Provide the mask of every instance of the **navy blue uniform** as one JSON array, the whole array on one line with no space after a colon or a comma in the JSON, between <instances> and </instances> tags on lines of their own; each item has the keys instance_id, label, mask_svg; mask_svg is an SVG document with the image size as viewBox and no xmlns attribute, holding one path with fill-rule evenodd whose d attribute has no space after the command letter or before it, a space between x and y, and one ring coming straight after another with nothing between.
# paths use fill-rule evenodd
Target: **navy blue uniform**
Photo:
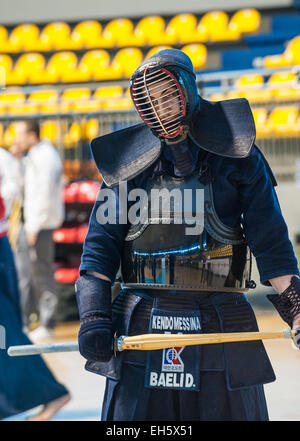
<instances>
[{"instance_id":1,"label":"navy blue uniform","mask_svg":"<svg viewBox=\"0 0 300 441\"><path fill-rule=\"evenodd\" d=\"M268 420L268 415L263 390L263 383L274 381L275 377L264 349L262 342L243 342L231 344L211 345L199 349L200 392L150 389L145 387L144 380L147 354L143 351L128 351L123 353L117 368L118 373L111 375L108 367L106 374L108 378L101 419L108 420ZM242 224L244 236L256 260L262 284L269 285L268 279L291 274L299 274L297 263L274 188L275 180L261 152L254 145L248 157L241 159L224 157L209 153L206 159L208 164L212 181L215 208L222 223L236 229ZM96 201L91 215L88 233L84 245L80 272L93 271L103 274L114 281L119 267L122 250L129 225L115 224L100 225L95 215L101 203ZM204 332L233 332L258 330L253 310L243 295L235 293L219 293L215 292L194 297L193 303L201 312ZM121 292L115 301L113 309L116 313L115 326L128 336L147 332L152 305L162 308L166 306L172 309L172 300L166 298L162 301L143 290ZM128 191L137 187L142 187L153 171L155 164L128 182ZM95 372L105 374L105 368L92 362L86 367ZM183 309L189 293L181 292ZM118 187L114 190L118 201ZM180 309L180 300L175 309Z\"/></svg>"}]
</instances>

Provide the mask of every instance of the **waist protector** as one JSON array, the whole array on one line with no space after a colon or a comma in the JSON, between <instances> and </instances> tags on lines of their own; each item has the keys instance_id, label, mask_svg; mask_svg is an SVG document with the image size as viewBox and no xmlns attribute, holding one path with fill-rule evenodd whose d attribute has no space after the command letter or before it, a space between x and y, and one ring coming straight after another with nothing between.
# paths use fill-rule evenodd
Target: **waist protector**
<instances>
[{"instance_id":1,"label":"waist protector","mask_svg":"<svg viewBox=\"0 0 300 441\"><path fill-rule=\"evenodd\" d=\"M242 230L236 230L223 224L217 214L214 206L212 184L203 184L198 181L199 176L195 175L186 179L167 176L158 176L148 181L142 205L147 216L141 221L131 225L127 234L121 260L121 270L123 287L130 288L206 291L232 291L247 292L251 274L251 254L244 239Z\"/></svg>"}]
</instances>

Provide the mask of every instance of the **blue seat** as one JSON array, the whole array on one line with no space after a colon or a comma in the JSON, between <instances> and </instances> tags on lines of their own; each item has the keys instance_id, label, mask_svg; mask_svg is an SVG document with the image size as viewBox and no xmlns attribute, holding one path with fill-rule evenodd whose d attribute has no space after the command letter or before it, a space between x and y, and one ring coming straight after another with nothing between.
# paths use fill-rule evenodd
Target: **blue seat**
<instances>
[{"instance_id":1,"label":"blue seat","mask_svg":"<svg viewBox=\"0 0 300 441\"><path fill-rule=\"evenodd\" d=\"M282 53L286 47L283 45L268 45L266 46L261 46L254 48L246 49L236 49L226 50L222 51L221 56L221 68L224 70L247 69L253 68L253 60L258 57L263 57L269 55L273 55Z\"/></svg>"}]
</instances>

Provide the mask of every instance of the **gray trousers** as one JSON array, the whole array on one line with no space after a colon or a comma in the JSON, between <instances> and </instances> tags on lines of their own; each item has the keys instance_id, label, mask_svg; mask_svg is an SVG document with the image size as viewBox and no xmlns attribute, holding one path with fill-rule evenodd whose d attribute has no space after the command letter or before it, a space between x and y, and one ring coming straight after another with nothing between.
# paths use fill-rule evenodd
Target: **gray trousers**
<instances>
[{"instance_id":1,"label":"gray trousers","mask_svg":"<svg viewBox=\"0 0 300 441\"><path fill-rule=\"evenodd\" d=\"M15 258L19 281L19 287L21 294L21 302L23 318L23 324L28 326L30 313L38 312L39 316L40 325L50 328L54 327L55 323L54 317L57 304L57 292L53 266L54 260L54 243L52 239L53 230L43 230L39 232L35 246L30 247L28 246L24 229L22 228L19 235L15 254Z\"/></svg>"}]
</instances>

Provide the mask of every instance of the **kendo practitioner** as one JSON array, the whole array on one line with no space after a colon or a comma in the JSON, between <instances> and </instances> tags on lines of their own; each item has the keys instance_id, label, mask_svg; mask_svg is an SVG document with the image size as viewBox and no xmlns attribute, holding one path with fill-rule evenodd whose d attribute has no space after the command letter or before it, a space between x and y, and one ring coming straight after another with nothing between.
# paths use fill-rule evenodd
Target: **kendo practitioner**
<instances>
[{"instance_id":1,"label":"kendo practitioner","mask_svg":"<svg viewBox=\"0 0 300 441\"><path fill-rule=\"evenodd\" d=\"M101 420L113 421L168 420L269 420L263 386L276 378L262 342L257 341L202 345L151 351L124 351L114 354L112 348L113 336L153 333L203 333L257 331L257 321L244 293L255 285L251 278L251 255L255 256L262 284L274 287L278 293L270 295L270 299L284 319L292 326L300 323L300 286L298 266L274 188L276 182L268 163L255 143L255 126L248 100L242 99L211 102L199 97L191 60L181 50L167 49L158 52L140 65L130 79L131 97L143 123L94 139L91 144L94 160L104 180L93 209L83 250L79 279L75 282L81 324L78 337L80 354L87 359L86 369L107 377ZM151 194L156 189L202 190L204 211L202 228L188 235L186 228L191 226L191 216L199 211L193 198L183 222L176 222L177 204L173 202L167 216L163 208L157 213ZM140 205L148 214L147 222L132 222L126 216L134 206L133 190L143 189L148 197ZM100 219L110 211L109 191L114 193L116 205L116 222L104 222ZM122 289L111 305L111 289L120 266ZM123 191L129 196L125 205Z\"/></svg>"}]
</instances>

